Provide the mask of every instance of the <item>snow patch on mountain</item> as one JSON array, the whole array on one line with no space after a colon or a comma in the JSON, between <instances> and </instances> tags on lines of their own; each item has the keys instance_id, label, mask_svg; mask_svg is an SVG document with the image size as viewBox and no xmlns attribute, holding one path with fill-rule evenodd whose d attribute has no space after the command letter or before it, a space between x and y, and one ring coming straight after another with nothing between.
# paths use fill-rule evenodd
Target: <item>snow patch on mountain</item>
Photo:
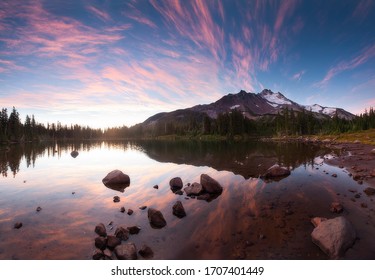
<instances>
[{"instance_id":1,"label":"snow patch on mountain","mask_svg":"<svg viewBox=\"0 0 375 280\"><path fill-rule=\"evenodd\" d=\"M291 105L292 103L280 93L279 92L275 93L272 93L274 92L268 90L264 90L261 94L262 97L268 101L275 104L280 105ZM273 107L277 107L271 104L269 105L272 105Z\"/></svg>"},{"instance_id":2,"label":"snow patch on mountain","mask_svg":"<svg viewBox=\"0 0 375 280\"><path fill-rule=\"evenodd\" d=\"M241 106L239 105L233 105L235 106L231 106L230 109L233 110Z\"/></svg>"},{"instance_id":3,"label":"snow patch on mountain","mask_svg":"<svg viewBox=\"0 0 375 280\"><path fill-rule=\"evenodd\" d=\"M329 107L325 107L327 108L324 108L322 113L325 114L332 116L335 114L337 109L335 108Z\"/></svg>"},{"instance_id":4,"label":"snow patch on mountain","mask_svg":"<svg viewBox=\"0 0 375 280\"><path fill-rule=\"evenodd\" d=\"M305 110L314 112L318 113L322 113L321 112L323 109L323 107L317 104L313 104L315 105L308 105L304 106L305 108Z\"/></svg>"}]
</instances>

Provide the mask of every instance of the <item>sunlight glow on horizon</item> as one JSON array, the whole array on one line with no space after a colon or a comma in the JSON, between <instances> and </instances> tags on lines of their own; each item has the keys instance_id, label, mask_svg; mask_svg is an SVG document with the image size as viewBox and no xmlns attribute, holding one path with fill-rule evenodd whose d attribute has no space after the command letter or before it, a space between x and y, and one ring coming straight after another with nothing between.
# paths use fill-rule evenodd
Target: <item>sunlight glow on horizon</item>
<instances>
[{"instance_id":1,"label":"sunlight glow on horizon","mask_svg":"<svg viewBox=\"0 0 375 280\"><path fill-rule=\"evenodd\" d=\"M294 0L277 2L265 1L136 1L127 2L94 0L88 3L84 1L6 0L0 2L0 108L11 108L15 105L23 121L26 115L34 115L37 122L87 125L93 128L104 128L141 123L153 114L214 102L228 93L236 93L242 90L257 93L266 88L282 93L290 99L303 105L317 104L342 108L356 114L362 113L366 108L375 107L374 91L375 83L375 31L373 27L375 15L375 2L366 0L348 1L345 5L340 1L302 1Z\"/></svg>"}]
</instances>

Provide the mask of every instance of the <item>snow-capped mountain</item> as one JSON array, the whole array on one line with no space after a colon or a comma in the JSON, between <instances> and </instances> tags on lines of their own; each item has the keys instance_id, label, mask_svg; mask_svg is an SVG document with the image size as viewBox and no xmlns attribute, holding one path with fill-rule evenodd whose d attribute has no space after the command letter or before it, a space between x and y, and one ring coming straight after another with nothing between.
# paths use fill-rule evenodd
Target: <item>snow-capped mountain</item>
<instances>
[{"instance_id":1,"label":"snow-capped mountain","mask_svg":"<svg viewBox=\"0 0 375 280\"><path fill-rule=\"evenodd\" d=\"M169 113L160 113L151 117L144 122L146 124L155 123L160 120L166 121L173 120L182 120L193 117L201 120L205 115L215 119L222 113L227 113L233 110L238 110L246 117L250 119L258 119L264 116L271 116L279 113L282 114L284 109L288 108L288 109L300 112L304 110L313 112L314 116L318 118L332 118L337 114L338 118L348 119L352 119L356 116L340 108L326 107L316 104L309 106L301 105L287 98L280 92L275 93L268 89L264 89L263 91L257 94L241 90L240 92L235 94L231 93L224 96L215 102L203 105L197 105L190 108L177 110Z\"/></svg>"}]
</instances>

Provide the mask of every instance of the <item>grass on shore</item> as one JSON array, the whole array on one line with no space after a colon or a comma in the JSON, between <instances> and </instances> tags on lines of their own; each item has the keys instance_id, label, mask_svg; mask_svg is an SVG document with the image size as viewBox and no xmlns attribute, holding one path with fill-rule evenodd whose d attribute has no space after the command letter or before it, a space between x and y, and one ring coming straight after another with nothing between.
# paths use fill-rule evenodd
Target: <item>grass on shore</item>
<instances>
[{"instance_id":1,"label":"grass on shore","mask_svg":"<svg viewBox=\"0 0 375 280\"><path fill-rule=\"evenodd\" d=\"M375 146L375 129L371 129L362 131L355 132L351 132L334 135L318 135L317 137L321 140L327 139L334 140L337 142L353 142L357 140L364 144L368 144L373 145Z\"/></svg>"}]
</instances>

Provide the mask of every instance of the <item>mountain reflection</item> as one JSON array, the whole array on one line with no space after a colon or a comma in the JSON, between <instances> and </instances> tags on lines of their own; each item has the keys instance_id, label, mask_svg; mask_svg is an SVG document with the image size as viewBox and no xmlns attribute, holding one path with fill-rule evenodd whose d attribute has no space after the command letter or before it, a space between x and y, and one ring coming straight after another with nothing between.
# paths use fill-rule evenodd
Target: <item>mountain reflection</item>
<instances>
[{"instance_id":1,"label":"mountain reflection","mask_svg":"<svg viewBox=\"0 0 375 280\"><path fill-rule=\"evenodd\" d=\"M102 142L98 141L76 142L54 142L26 143L22 145L13 145L7 150L0 151L0 171L3 177L7 177L9 172L14 176L19 172L21 160L24 160L27 168L34 167L37 162L38 157L60 157L64 153L70 153L73 151L88 151L102 147L108 149L122 150L125 151L129 149L141 151L151 158L159 162L169 162L179 164L186 164L196 166L208 166L220 171L229 171L242 176L247 179L253 177L258 177L265 172L268 168L276 163L287 167L293 169L303 164L312 166L314 163L314 157L325 155L328 151L317 146L310 146L299 143L266 143L257 141L247 142L227 142L223 141L217 142L185 141L151 141L144 141L131 142L123 141L110 141Z\"/></svg>"},{"instance_id":2,"label":"mountain reflection","mask_svg":"<svg viewBox=\"0 0 375 280\"><path fill-rule=\"evenodd\" d=\"M327 153L327 150L317 146L311 146L300 143L268 143L256 141L248 142L209 142L187 141L179 142L157 141L144 141L137 144L142 146L144 152L151 158L159 162L170 162L180 164L187 164L197 166L208 166L220 171L230 171L247 179L251 177L258 177L266 171L270 167L276 163L293 169L303 164L313 166L315 157L322 156Z\"/></svg>"}]
</instances>

